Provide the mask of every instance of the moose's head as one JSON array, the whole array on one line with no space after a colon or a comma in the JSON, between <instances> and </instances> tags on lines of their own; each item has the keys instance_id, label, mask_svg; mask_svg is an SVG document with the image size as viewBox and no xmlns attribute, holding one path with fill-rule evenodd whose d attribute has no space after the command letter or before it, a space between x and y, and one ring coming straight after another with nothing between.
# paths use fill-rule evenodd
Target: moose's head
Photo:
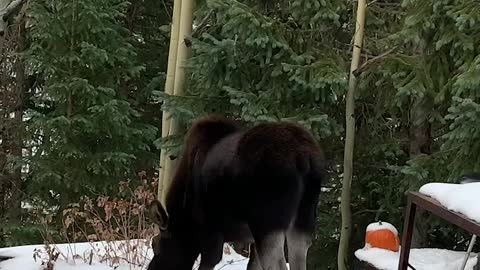
<instances>
[{"instance_id":1,"label":"moose's head","mask_svg":"<svg viewBox=\"0 0 480 270\"><path fill-rule=\"evenodd\" d=\"M188 227L181 223L171 222L166 210L159 201L155 200L150 204L150 216L154 223L158 225L160 229L160 233L152 239L152 247L154 255L147 269L150 270L191 270L198 253L195 247L195 241L192 237L192 233Z\"/></svg>"}]
</instances>

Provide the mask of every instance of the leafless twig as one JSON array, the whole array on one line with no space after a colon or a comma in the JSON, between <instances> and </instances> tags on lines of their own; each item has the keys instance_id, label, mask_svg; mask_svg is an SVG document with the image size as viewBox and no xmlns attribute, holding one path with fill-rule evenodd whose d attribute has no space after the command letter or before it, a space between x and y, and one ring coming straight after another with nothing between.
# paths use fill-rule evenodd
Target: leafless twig
<instances>
[{"instance_id":1,"label":"leafless twig","mask_svg":"<svg viewBox=\"0 0 480 270\"><path fill-rule=\"evenodd\" d=\"M396 46L383 53L370 59L365 62L358 68L352 72L354 76L358 77L361 73L365 71L368 67L376 62L377 62L384 58L393 52L398 48Z\"/></svg>"}]
</instances>

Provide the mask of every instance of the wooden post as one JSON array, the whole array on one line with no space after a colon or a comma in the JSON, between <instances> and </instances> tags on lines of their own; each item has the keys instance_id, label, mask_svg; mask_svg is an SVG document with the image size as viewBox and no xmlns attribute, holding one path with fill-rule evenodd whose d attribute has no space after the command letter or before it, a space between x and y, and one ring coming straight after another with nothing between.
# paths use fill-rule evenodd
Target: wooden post
<instances>
[{"instance_id":1,"label":"wooden post","mask_svg":"<svg viewBox=\"0 0 480 270\"><path fill-rule=\"evenodd\" d=\"M399 266L398 270L407 270L412 240L413 231L414 229L414 224L416 212L416 204L412 202L411 196L408 196L407 203L407 207L405 217L403 233L402 238L402 244L400 254Z\"/></svg>"}]
</instances>

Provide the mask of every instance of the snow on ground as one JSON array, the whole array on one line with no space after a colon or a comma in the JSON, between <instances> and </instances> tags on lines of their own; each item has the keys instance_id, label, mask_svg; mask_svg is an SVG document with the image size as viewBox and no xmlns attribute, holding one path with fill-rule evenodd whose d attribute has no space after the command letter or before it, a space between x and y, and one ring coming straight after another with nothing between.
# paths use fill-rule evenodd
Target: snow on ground
<instances>
[{"instance_id":1,"label":"snow on ground","mask_svg":"<svg viewBox=\"0 0 480 270\"><path fill-rule=\"evenodd\" d=\"M124 241L111 242L108 244L104 242L79 243L71 244L59 244L54 246L56 250L62 253L55 263L54 270L137 270L146 269L148 263L153 254L149 244L142 240L130 240L130 242ZM46 261L48 257L42 244L16 247L4 248L0 248L0 256L12 257L12 259L0 261L0 270L42 270L42 261ZM248 263L248 259L238 254L229 245L225 244L223 257L221 262L216 266L215 270L245 270ZM134 246L138 247L137 256L133 256L131 252L125 252L127 246ZM136 258L136 263L128 263L127 260L131 262ZM198 261L194 268L198 269ZM38 255L35 261L34 254Z\"/></svg>"},{"instance_id":2,"label":"snow on ground","mask_svg":"<svg viewBox=\"0 0 480 270\"><path fill-rule=\"evenodd\" d=\"M480 182L475 182L473 183L462 184L440 183L429 183L424 185L420 188L419 192L435 199L448 209L465 215L467 217L477 222L480 222Z\"/></svg>"},{"instance_id":3,"label":"snow on ground","mask_svg":"<svg viewBox=\"0 0 480 270\"><path fill-rule=\"evenodd\" d=\"M466 254L463 252L452 251L441 249L426 248L424 249L411 249L410 254L409 263L418 270L457 270L461 268L463 260ZM400 251L396 252L377 248L363 248L365 249L360 249L355 252L355 256L361 261L369 263L379 270L398 270ZM473 253L467 262L465 270L473 270L473 268L476 264L478 259Z\"/></svg>"}]
</instances>

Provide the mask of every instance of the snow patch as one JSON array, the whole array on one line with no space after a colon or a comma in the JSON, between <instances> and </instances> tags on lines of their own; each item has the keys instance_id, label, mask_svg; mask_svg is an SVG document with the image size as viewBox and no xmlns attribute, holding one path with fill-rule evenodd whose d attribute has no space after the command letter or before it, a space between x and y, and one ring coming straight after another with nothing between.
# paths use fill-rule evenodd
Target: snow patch
<instances>
[{"instance_id":1,"label":"snow patch","mask_svg":"<svg viewBox=\"0 0 480 270\"><path fill-rule=\"evenodd\" d=\"M426 248L424 249L411 249L410 254L409 263L418 270L457 270L461 268L463 260L466 254L465 252L452 251L443 249ZM400 256L400 251L396 252L377 248L363 248L365 249L360 249L355 252L355 256L360 260L368 263L381 270L397 270ZM468 260L465 270L472 270L477 263L478 259L476 254L472 254Z\"/></svg>"},{"instance_id":2,"label":"snow patch","mask_svg":"<svg viewBox=\"0 0 480 270\"><path fill-rule=\"evenodd\" d=\"M442 205L448 209L462 214L471 219L477 222L480 222L480 182L475 182L473 183L462 184L442 183L429 183L424 185L420 188L419 192L428 196L438 201Z\"/></svg>"},{"instance_id":3,"label":"snow patch","mask_svg":"<svg viewBox=\"0 0 480 270\"><path fill-rule=\"evenodd\" d=\"M146 269L150 260L153 256L153 252L150 247L150 244L143 240L129 240L132 241L138 241L138 253L142 256L146 256L145 264L141 265L129 263L126 259L121 259L113 265L102 261L102 256L107 252L111 252L120 257L125 258L124 245L126 241L116 241L109 244L105 242L89 242L53 245L56 249L64 254L69 259L65 260L61 255L57 260L54 269L59 270L140 270ZM41 257L34 260L33 255L36 250L45 251L44 245L30 245L5 248L0 248L0 256L11 257L13 258L4 261L0 261L0 270L41 270L41 261L46 259L45 253ZM245 270L248 263L248 259L235 252L233 248L225 243L222 260L215 268L215 270ZM90 265L89 256L93 251L95 255ZM200 257L199 258L192 269L198 269ZM108 249L115 246L117 250Z\"/></svg>"}]
</instances>

